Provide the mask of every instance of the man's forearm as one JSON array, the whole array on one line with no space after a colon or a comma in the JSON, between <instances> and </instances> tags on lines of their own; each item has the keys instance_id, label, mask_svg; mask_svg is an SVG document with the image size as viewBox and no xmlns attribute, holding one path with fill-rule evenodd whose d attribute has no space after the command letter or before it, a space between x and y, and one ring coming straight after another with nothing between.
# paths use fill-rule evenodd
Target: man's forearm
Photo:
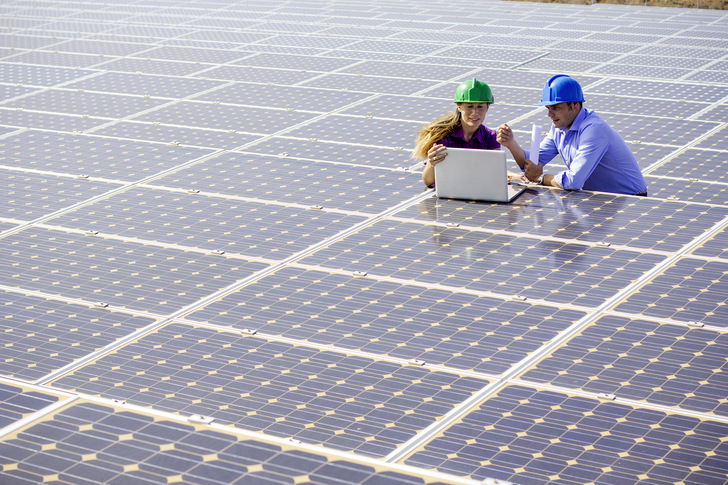
<instances>
[{"instance_id":1,"label":"man's forearm","mask_svg":"<svg viewBox=\"0 0 728 485\"><path fill-rule=\"evenodd\" d=\"M549 186L553 186L558 188L562 188L561 186L557 181L556 176L549 174L543 174L543 176L542 185Z\"/></svg>"}]
</instances>

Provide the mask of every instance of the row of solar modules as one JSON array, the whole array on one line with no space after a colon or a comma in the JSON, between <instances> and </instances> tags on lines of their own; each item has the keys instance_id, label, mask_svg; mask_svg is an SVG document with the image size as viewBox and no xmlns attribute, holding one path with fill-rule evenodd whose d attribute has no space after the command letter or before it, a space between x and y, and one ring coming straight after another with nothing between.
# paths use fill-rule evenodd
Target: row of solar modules
<instances>
[{"instance_id":1,"label":"row of solar modules","mask_svg":"<svg viewBox=\"0 0 728 485\"><path fill-rule=\"evenodd\" d=\"M483 207L419 197L417 174L381 170L409 164L406 150L418 124L448 107L455 80L467 74L485 78L508 104L494 106L488 118L510 120L523 133L542 116L530 106L547 74L490 69L422 57L443 47L416 41L432 32L402 32L412 43L272 35L262 49L326 57L246 54L239 67L205 68L204 81L108 73L41 93L36 105L7 105L5 125L88 132L101 137L8 130L3 148L13 186L2 228L10 257L6 273L28 296L5 292L15 328L3 374L116 400L117 404L75 403L12 437L9 455L23 465L9 476L33 479L56 473L105 481L210 480L228 483L244 475L246 480L399 483L454 481L456 476L573 483L601 480L712 483L724 474L723 323L723 232L724 209L693 202L723 204L713 171L721 162L723 87L693 85L676 101L670 83L582 78L592 99L631 140L645 169L654 166L651 194L662 182L688 202L530 191L514 207ZM266 435L243 443L232 433L158 418L150 409L205 416ZM199 65L149 59L114 59L115 70L197 76ZM250 32L192 32L174 56L214 55L213 51L192 49L199 39L252 40ZM334 448L409 463L415 470L332 458ZM652 38L592 36L584 43L622 52ZM138 331L138 336L78 369L65 366ZM416 438L452 411L459 415L430 442ZM331 9L278 4L294 17L331 14ZM16 387L6 392L12 411L33 391ZM347 57L422 62L423 66L386 62L336 63ZM277 82L298 86L217 85L208 81ZM382 35L379 29L347 27L340 36ZM273 30L327 33L307 25L277 24ZM696 34L659 39L670 45L694 45ZM549 345L576 325L582 330L564 346ZM304 453L298 440L326 445L324 453ZM516 368L524 381L495 390ZM483 45L512 43L516 37L489 35ZM414 6L408 17L429 22L433 17ZM522 39L539 21L516 23ZM192 25L229 25L213 15ZM289 71L320 64L318 76ZM458 24L442 30L475 31L455 15ZM379 26L387 15L373 8L367 12ZM237 147L241 152L215 156L214 149ZM434 467L451 476L417 476ZM609 303L609 310L592 322L593 310ZM473 36L438 33L450 42ZM409 199L406 209L377 217ZM293 442L271 442L270 436L295 437ZM709 329L684 325L693 319L706 323ZM178 13L154 21L179 23ZM33 66L19 77L37 79ZM125 26L134 35L152 28ZM122 401L146 406L131 411ZM360 7L349 16L368 17ZM35 219L37 227L17 229ZM38 333L56 335L48 343Z\"/></svg>"}]
</instances>

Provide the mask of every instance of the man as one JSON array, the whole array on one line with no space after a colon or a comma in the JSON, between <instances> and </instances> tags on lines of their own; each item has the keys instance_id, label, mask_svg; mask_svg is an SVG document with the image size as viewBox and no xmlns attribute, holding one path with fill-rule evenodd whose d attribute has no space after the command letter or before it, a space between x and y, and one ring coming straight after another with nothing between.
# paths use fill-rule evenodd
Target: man
<instances>
[{"instance_id":1,"label":"man","mask_svg":"<svg viewBox=\"0 0 728 485\"><path fill-rule=\"evenodd\" d=\"M631 151L619 134L594 112L583 108L584 97L580 84L566 75L561 74L550 77L543 89L540 105L546 107L552 126L548 134L541 143L538 156L539 164L530 162L530 153L519 146L510 127L505 123L497 129L497 141L508 149L529 180L548 186L552 186L568 190L587 190L646 196L646 184L635 158ZM561 155L568 169L555 175L543 174L543 165L552 160L557 154Z\"/></svg>"}]
</instances>

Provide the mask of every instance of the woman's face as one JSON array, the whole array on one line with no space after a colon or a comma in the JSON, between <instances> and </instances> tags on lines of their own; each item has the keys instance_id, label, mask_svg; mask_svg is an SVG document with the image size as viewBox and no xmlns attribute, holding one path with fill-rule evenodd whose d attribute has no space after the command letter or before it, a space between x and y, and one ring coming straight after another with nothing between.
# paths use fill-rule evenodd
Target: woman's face
<instances>
[{"instance_id":1,"label":"woman's face","mask_svg":"<svg viewBox=\"0 0 728 485\"><path fill-rule=\"evenodd\" d=\"M489 103L457 103L457 109L461 114L461 122L463 126L471 129L472 130L477 130L482 123L489 108Z\"/></svg>"}]
</instances>

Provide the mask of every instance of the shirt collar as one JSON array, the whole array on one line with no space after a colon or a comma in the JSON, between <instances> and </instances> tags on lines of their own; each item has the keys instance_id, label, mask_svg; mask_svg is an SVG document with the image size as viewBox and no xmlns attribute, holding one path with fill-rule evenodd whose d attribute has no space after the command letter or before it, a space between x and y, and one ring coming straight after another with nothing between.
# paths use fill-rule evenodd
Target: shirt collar
<instances>
[{"instance_id":1,"label":"shirt collar","mask_svg":"<svg viewBox=\"0 0 728 485\"><path fill-rule=\"evenodd\" d=\"M474 135L468 143L473 143L474 139L481 143L484 143L483 136L484 131L484 126L485 125L481 124L476 131ZM451 133L451 136L459 138L465 141L462 126L461 126Z\"/></svg>"},{"instance_id":2,"label":"shirt collar","mask_svg":"<svg viewBox=\"0 0 728 485\"><path fill-rule=\"evenodd\" d=\"M588 115L588 111L582 105L582 107L572 123L568 131L578 131L579 128L581 124L587 116Z\"/></svg>"}]
</instances>

